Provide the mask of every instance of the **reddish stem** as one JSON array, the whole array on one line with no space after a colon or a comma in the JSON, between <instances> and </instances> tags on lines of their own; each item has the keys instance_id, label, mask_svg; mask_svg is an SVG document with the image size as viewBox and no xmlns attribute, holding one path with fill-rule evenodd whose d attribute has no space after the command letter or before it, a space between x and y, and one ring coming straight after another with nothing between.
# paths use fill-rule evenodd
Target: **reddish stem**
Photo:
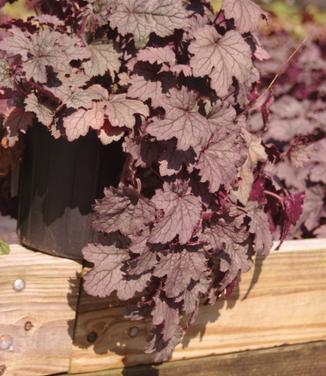
<instances>
[{"instance_id":1,"label":"reddish stem","mask_svg":"<svg viewBox=\"0 0 326 376\"><path fill-rule=\"evenodd\" d=\"M284 205L283 198L275 193L267 190L264 190L264 193L269 196L276 198L281 204L284 209Z\"/></svg>"}]
</instances>

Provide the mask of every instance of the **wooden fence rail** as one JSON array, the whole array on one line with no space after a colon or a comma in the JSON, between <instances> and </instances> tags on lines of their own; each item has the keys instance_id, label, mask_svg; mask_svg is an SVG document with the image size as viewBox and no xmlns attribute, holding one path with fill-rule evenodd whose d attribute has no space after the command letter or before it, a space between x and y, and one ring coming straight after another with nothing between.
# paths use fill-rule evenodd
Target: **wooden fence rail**
<instances>
[{"instance_id":1,"label":"wooden fence rail","mask_svg":"<svg viewBox=\"0 0 326 376\"><path fill-rule=\"evenodd\" d=\"M173 353L171 361L160 366L153 366L151 356L142 353L149 324L129 321L122 318L123 307L117 300L100 300L87 296L80 288L81 265L76 262L31 251L17 245L12 246L11 254L0 257L0 375L11 376L29 376L57 374L88 374L99 371L99 376L104 375L150 376L155 375L192 375L191 370L198 376L259 375L273 376L322 374L326 369L326 242L322 240L286 241L281 252L273 252L265 261L257 259L256 266L251 272L244 274L236 297L228 301L222 300L212 307L202 307L196 323ZM129 337L131 327L137 327L137 337ZM281 372L277 361L282 361L282 368L289 373ZM141 364L149 365L129 368L122 368ZM76 320L75 316L77 300L78 304Z\"/></svg>"}]
</instances>

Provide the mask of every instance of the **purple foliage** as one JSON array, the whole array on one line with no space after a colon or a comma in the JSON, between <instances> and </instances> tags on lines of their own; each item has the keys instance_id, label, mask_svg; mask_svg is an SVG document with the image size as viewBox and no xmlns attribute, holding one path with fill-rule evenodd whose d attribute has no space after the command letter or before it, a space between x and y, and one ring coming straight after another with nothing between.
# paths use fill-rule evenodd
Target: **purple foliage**
<instances>
[{"instance_id":1,"label":"purple foliage","mask_svg":"<svg viewBox=\"0 0 326 376\"><path fill-rule=\"evenodd\" d=\"M5 100L1 121L9 136L16 136L36 121L47 127L54 137L64 136L72 141L94 129L105 144L124 138L124 151L128 156L118 189L108 188L103 199L95 204L94 228L108 235L112 245L89 245L84 251L84 257L95 265L85 277L85 290L90 294L102 297L115 293L122 300L138 297L138 303L129 310L128 317L139 319L152 317L152 331L146 352L155 352L156 361L166 359L196 317L200 302L214 303L221 294L233 290L240 273L250 269L254 252L267 254L271 247L271 231L278 223L276 218L285 218L282 232L298 219L300 200L276 189L264 171L266 164L274 159L259 138L249 133L247 121L248 110L257 94L258 72L254 65L256 59L264 60L267 55L254 34L260 21L266 19L266 14L250 0L224 0L222 10L216 15L207 0L115 0L32 1L44 13L25 22L13 21L3 26L5 34L0 43L0 71L1 99Z\"/></svg>"},{"instance_id":2,"label":"purple foliage","mask_svg":"<svg viewBox=\"0 0 326 376\"><path fill-rule=\"evenodd\" d=\"M270 106L269 123L266 131L263 135L265 143L269 146L273 145L273 152L277 163L267 168L270 175L278 186L286 189L298 199L294 201L288 200L284 202L289 215L283 218L287 230L282 232L282 237L298 238L325 237L326 209L326 77L326 43L324 38L319 40L306 42L305 44L288 64L285 71L278 79L273 89L274 95L274 101ZM259 68L262 74L262 84L267 85L297 46L299 42L295 40L285 32L274 32L270 37L263 39L263 45L268 48L271 58L267 63L259 63ZM291 214L294 202L300 203L300 191L305 191L305 196L302 215L295 215L296 225L289 229L291 218L294 213ZM250 124L251 130L260 134L263 128L263 124L260 113L254 113L251 118ZM256 197L261 189L257 181L252 192L252 197Z\"/></svg>"}]
</instances>

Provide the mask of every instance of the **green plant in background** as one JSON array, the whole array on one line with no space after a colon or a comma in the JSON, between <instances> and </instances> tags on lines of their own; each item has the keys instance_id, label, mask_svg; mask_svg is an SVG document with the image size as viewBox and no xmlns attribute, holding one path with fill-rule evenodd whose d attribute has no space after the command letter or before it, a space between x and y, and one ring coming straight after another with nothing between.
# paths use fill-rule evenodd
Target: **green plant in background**
<instances>
[{"instance_id":1,"label":"green plant in background","mask_svg":"<svg viewBox=\"0 0 326 376\"><path fill-rule=\"evenodd\" d=\"M319 7L311 2L304 6L302 1L288 2L284 0L274 0L269 2L265 1L260 1L262 7L273 15L282 28L297 38L302 38L307 36L309 32L307 25L315 24L317 26L326 26L326 10ZM214 10L217 11L221 8L222 0L211 0ZM308 18L310 22L305 22Z\"/></svg>"},{"instance_id":2,"label":"green plant in background","mask_svg":"<svg viewBox=\"0 0 326 376\"><path fill-rule=\"evenodd\" d=\"M13 3L12 4L8 3L2 8L2 12L6 15L12 18L19 18L26 19L31 16L34 15L34 12L26 6L25 1L26 0L18 0Z\"/></svg>"},{"instance_id":3,"label":"green plant in background","mask_svg":"<svg viewBox=\"0 0 326 376\"><path fill-rule=\"evenodd\" d=\"M216 11L220 10L222 4L222 0L211 0L212 5L214 9L214 11Z\"/></svg>"},{"instance_id":4,"label":"green plant in background","mask_svg":"<svg viewBox=\"0 0 326 376\"><path fill-rule=\"evenodd\" d=\"M262 4L263 7L269 12L273 14L282 28L286 31L292 33L294 37L300 38L308 36L310 34L309 27L311 24L315 24L315 26L326 26L326 10L322 10L317 6L311 3L306 6L298 3L300 2L295 2L291 5L283 0L276 0L278 1L273 1L268 4Z\"/></svg>"},{"instance_id":5,"label":"green plant in background","mask_svg":"<svg viewBox=\"0 0 326 376\"><path fill-rule=\"evenodd\" d=\"M10 248L8 244L0 239L0 256L9 254L10 252Z\"/></svg>"}]
</instances>

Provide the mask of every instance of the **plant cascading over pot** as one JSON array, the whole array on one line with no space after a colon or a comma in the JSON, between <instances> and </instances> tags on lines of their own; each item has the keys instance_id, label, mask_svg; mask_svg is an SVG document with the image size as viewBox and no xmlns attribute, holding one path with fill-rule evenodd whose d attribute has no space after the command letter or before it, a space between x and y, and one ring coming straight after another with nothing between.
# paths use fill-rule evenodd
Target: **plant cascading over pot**
<instances>
[{"instance_id":1,"label":"plant cascading over pot","mask_svg":"<svg viewBox=\"0 0 326 376\"><path fill-rule=\"evenodd\" d=\"M272 148L266 148L259 138L247 130L247 116L251 108L259 106L267 122L268 100L261 100L258 91L259 73L255 67L255 60L264 60L268 54L262 47L257 36L258 24L267 20L267 15L250 0L224 0L220 11L215 13L207 0L102 0L76 1L33 1L40 14L25 21L15 19L2 27L0 71L2 104L2 124L11 138L25 132L35 119L49 129L54 137L65 137L72 142L94 129L103 143L107 144L124 138L123 148L127 157L118 188L106 188L105 196L94 205L94 228L108 235L106 244L89 244L82 253L95 266L85 277L85 289L91 295L105 297L115 293L120 299L128 301L134 297L126 315L132 319L152 318L152 328L146 352L155 352L157 362L167 358L186 330L195 321L200 303L214 303L220 295L234 287L241 271L249 271L254 253L267 254L272 246L271 232L279 228L282 240L300 215L303 193L292 195L277 189L263 169L275 160Z\"/></svg>"}]
</instances>

